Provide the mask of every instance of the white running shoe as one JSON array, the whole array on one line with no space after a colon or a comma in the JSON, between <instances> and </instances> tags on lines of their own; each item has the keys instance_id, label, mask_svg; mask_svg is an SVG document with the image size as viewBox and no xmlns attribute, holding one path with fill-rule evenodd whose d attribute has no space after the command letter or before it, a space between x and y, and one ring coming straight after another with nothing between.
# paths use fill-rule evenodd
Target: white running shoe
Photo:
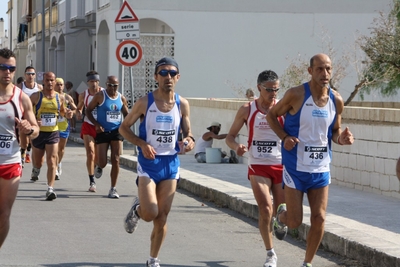
<instances>
[{"instance_id":1,"label":"white running shoe","mask_svg":"<svg viewBox=\"0 0 400 267\"><path fill-rule=\"evenodd\" d=\"M276 217L273 224L273 232L274 234L279 240L283 240L287 234L288 229L286 225L283 223L279 221L279 216L282 212L286 211L286 205L287 204L283 203L278 206L277 211Z\"/></svg>"},{"instance_id":2,"label":"white running shoe","mask_svg":"<svg viewBox=\"0 0 400 267\"><path fill-rule=\"evenodd\" d=\"M33 167L32 170L31 177L31 181L35 181L34 182L38 180L39 179L40 169Z\"/></svg>"},{"instance_id":3,"label":"white running shoe","mask_svg":"<svg viewBox=\"0 0 400 267\"><path fill-rule=\"evenodd\" d=\"M95 171L94 175L97 179L101 177L103 172L102 168L100 168L100 167L96 165L95 167Z\"/></svg>"},{"instance_id":4,"label":"white running shoe","mask_svg":"<svg viewBox=\"0 0 400 267\"><path fill-rule=\"evenodd\" d=\"M263 266L264 267L276 267L277 265L277 257L275 253L273 252L268 252L267 255L266 261Z\"/></svg>"},{"instance_id":5,"label":"white running shoe","mask_svg":"<svg viewBox=\"0 0 400 267\"><path fill-rule=\"evenodd\" d=\"M90 192L96 192L96 185L93 181L91 184L90 182L90 186L88 190Z\"/></svg>"},{"instance_id":6,"label":"white running shoe","mask_svg":"<svg viewBox=\"0 0 400 267\"><path fill-rule=\"evenodd\" d=\"M160 267L160 263L159 265L160 262L158 258L154 259L151 259L146 262L146 266L149 267Z\"/></svg>"},{"instance_id":7,"label":"white running shoe","mask_svg":"<svg viewBox=\"0 0 400 267\"><path fill-rule=\"evenodd\" d=\"M46 193L46 200L53 200L57 198L57 196L53 189L54 188L49 187Z\"/></svg>"},{"instance_id":8,"label":"white running shoe","mask_svg":"<svg viewBox=\"0 0 400 267\"><path fill-rule=\"evenodd\" d=\"M109 191L108 198L114 198L119 199L119 196L115 187L113 189L112 187Z\"/></svg>"},{"instance_id":9,"label":"white running shoe","mask_svg":"<svg viewBox=\"0 0 400 267\"><path fill-rule=\"evenodd\" d=\"M140 218L137 214L136 216L136 210L139 205L139 199L140 198L136 197L130 210L126 216L124 222L124 227L127 233L133 233L136 229L138 225Z\"/></svg>"}]
</instances>

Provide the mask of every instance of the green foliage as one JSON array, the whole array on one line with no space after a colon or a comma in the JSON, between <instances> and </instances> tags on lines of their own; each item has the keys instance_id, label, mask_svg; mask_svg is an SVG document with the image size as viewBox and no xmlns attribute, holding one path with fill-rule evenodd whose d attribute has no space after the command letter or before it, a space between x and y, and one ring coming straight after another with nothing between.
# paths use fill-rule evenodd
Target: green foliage
<instances>
[{"instance_id":1,"label":"green foliage","mask_svg":"<svg viewBox=\"0 0 400 267\"><path fill-rule=\"evenodd\" d=\"M359 41L360 46L367 56L364 72L365 78L369 81L369 85L363 86L360 90L360 96L363 98L365 94L369 94L375 91L379 92L382 96L392 96L397 94L397 91L400 86L400 16L400 0L394 0L392 10L388 15L381 12L379 17L375 19L371 28L370 36L362 36Z\"/></svg>"}]
</instances>

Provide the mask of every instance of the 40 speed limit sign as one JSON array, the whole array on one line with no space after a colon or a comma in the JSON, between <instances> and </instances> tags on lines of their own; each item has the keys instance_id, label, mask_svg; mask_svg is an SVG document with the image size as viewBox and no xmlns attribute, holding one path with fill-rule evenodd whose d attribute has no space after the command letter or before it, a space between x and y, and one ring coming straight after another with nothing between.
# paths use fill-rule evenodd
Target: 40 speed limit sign
<instances>
[{"instance_id":1,"label":"40 speed limit sign","mask_svg":"<svg viewBox=\"0 0 400 267\"><path fill-rule=\"evenodd\" d=\"M143 55L141 46L136 41L130 40L125 40L120 43L117 47L116 51L116 55L118 60L122 65L130 67L135 65L139 63Z\"/></svg>"}]
</instances>

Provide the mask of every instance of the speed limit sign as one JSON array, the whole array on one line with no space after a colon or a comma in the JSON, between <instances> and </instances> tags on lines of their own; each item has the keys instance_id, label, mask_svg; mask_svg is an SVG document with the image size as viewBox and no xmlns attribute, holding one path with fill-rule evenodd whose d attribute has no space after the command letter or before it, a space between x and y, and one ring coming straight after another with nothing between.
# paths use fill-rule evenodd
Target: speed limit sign
<instances>
[{"instance_id":1,"label":"speed limit sign","mask_svg":"<svg viewBox=\"0 0 400 267\"><path fill-rule=\"evenodd\" d=\"M130 40L126 40L121 42L118 46L116 50L116 55L118 60L122 65L130 67L135 65L138 64L142 57L142 49L140 45L136 41Z\"/></svg>"}]
</instances>

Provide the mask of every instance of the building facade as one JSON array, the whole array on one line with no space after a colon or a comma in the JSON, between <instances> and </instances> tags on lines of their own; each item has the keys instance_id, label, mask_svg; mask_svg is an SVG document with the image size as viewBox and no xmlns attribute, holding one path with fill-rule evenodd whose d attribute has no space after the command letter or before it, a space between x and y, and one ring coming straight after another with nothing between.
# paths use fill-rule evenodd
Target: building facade
<instances>
[{"instance_id":1,"label":"building facade","mask_svg":"<svg viewBox=\"0 0 400 267\"><path fill-rule=\"evenodd\" d=\"M73 82L76 88L81 84L85 85L85 73L93 69L99 71L103 86L107 75L117 75L123 83L121 89L131 105L139 97L157 88L153 78L155 61L164 56L171 56L177 59L180 66L181 79L176 90L185 97L234 98L240 96L241 88L255 87L258 73L266 69L272 69L281 75L292 60L300 54L306 58L320 52L327 52L323 38L331 37L330 43L335 49L338 58L345 52L345 48L354 44L356 36L360 34L368 34L374 18L378 17L379 11L389 12L392 0L339 0L335 1L317 0L289 0L285 1L275 0L205 0L201 1L183 0L160 1L154 0L126 0L140 20L140 38L136 40L142 48L143 57L137 65L130 67L124 67L117 61L116 50L121 40L117 40L116 35L115 20L122 5L123 0L9 0L8 4L9 30L12 48L18 56L18 66L33 65L38 72L53 71L58 76ZM357 74L351 70L339 89L345 100L357 82ZM379 101L390 101L377 95L370 95L366 100ZM24 70L20 66L19 73L15 76L21 76Z\"/></svg>"}]
</instances>

